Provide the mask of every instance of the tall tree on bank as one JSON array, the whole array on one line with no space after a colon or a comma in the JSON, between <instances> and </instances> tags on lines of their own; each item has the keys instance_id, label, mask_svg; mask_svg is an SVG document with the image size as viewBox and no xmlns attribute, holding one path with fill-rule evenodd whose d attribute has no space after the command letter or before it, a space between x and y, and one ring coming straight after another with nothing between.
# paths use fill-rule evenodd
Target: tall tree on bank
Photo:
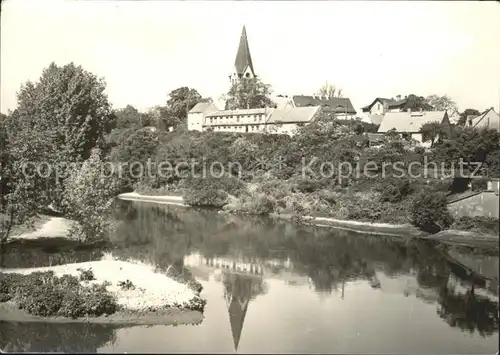
<instances>
[{"instance_id":1,"label":"tall tree on bank","mask_svg":"<svg viewBox=\"0 0 500 355\"><path fill-rule=\"evenodd\" d=\"M92 149L99 144L104 144L104 136L115 124L114 115L105 93L105 82L93 74L72 63L60 67L53 63L44 69L38 82L28 82L22 86L18 94L18 106L9 120L9 154L18 167L13 170L15 174L19 174L23 166L30 165L33 170L38 166L44 173L36 172L35 182L39 195L48 197L49 201L61 197L63 179L67 176L69 163L81 163L89 157ZM23 179L24 174L13 179L16 183Z\"/></svg>"},{"instance_id":2,"label":"tall tree on bank","mask_svg":"<svg viewBox=\"0 0 500 355\"><path fill-rule=\"evenodd\" d=\"M162 126L166 129L180 125L185 125L187 122L187 113L197 104L201 102L211 102L211 98L203 98L196 89L194 89L187 87L181 87L169 92L169 97L164 107L156 107L152 112L153 116L157 117L162 124Z\"/></svg>"},{"instance_id":3,"label":"tall tree on bank","mask_svg":"<svg viewBox=\"0 0 500 355\"><path fill-rule=\"evenodd\" d=\"M242 78L233 84L228 93L223 97L226 101L225 108L226 110L245 109L249 109L271 107L276 107L276 104L268 97L271 93L271 85L265 84L257 78Z\"/></svg>"},{"instance_id":4,"label":"tall tree on bank","mask_svg":"<svg viewBox=\"0 0 500 355\"><path fill-rule=\"evenodd\" d=\"M343 97L342 89L338 88L334 85L327 82L324 83L319 89L317 94L322 97L326 97L328 99L336 98L340 98Z\"/></svg>"},{"instance_id":5,"label":"tall tree on bank","mask_svg":"<svg viewBox=\"0 0 500 355\"><path fill-rule=\"evenodd\" d=\"M437 111L446 111L450 114L458 112L458 108L456 104L452 99L452 98L446 95L442 96L441 96L435 94L431 95L430 95L426 98L426 102L430 105Z\"/></svg>"}]
</instances>

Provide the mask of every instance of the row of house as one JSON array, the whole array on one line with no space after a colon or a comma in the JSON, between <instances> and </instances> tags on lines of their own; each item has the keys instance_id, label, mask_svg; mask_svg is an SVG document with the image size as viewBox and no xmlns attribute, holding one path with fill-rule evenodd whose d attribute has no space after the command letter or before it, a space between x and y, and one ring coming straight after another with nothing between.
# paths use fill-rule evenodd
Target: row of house
<instances>
[{"instance_id":1,"label":"row of house","mask_svg":"<svg viewBox=\"0 0 500 355\"><path fill-rule=\"evenodd\" d=\"M335 114L337 119L356 119L356 112L349 98L332 98L313 95L277 95L271 98L276 105L275 107L233 110L222 110L212 103L199 103L188 112L188 130L221 132L260 133L293 134L299 126L312 122L316 117L321 107L328 107ZM246 78L257 78L250 53L245 26L243 28L233 70L229 78L231 86Z\"/></svg>"},{"instance_id":2,"label":"row of house","mask_svg":"<svg viewBox=\"0 0 500 355\"><path fill-rule=\"evenodd\" d=\"M276 107L232 110L221 110L213 103L200 103L194 106L188 113L188 130L221 132L294 134L298 128L315 120L320 110L326 107L335 115L335 119L342 120L350 120L357 119L357 113L349 98L335 98L313 95L277 95L271 98ZM457 114L444 111L434 111L433 107L426 103L420 103L418 111L411 111L413 97L399 95L394 98L376 97L371 104L362 108L371 123L379 125L378 132L379 136L393 130L416 141L425 146L432 143L422 141L421 127L427 123L438 122L446 128L453 122L458 120ZM257 77L250 53L245 26L243 28L233 70L229 77L231 85L237 84L240 80ZM500 119L497 113L492 108L477 117L468 117L467 124L473 127L487 127L499 130ZM377 140L377 135L372 135L373 140Z\"/></svg>"}]
</instances>

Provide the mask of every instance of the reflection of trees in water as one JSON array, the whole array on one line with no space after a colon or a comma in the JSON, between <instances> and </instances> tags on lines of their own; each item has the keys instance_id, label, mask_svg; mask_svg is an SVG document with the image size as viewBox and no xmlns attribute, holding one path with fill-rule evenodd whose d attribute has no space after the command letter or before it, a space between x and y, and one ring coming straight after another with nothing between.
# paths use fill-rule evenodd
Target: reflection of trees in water
<instances>
[{"instance_id":1,"label":"reflection of trees in water","mask_svg":"<svg viewBox=\"0 0 500 355\"><path fill-rule=\"evenodd\" d=\"M493 301L487 297L475 294L475 287L472 285L465 294L456 293L452 287L443 287L440 291L440 298L437 313L442 318L452 327L458 327L472 333L476 331L482 336L490 336L498 332L499 326L499 309L498 302Z\"/></svg>"},{"instance_id":2,"label":"reflection of trees in water","mask_svg":"<svg viewBox=\"0 0 500 355\"><path fill-rule=\"evenodd\" d=\"M375 236L362 236L351 232L294 225L287 222L274 222L265 218L242 217L223 215L200 209L188 209L171 206L161 206L134 204L128 203L127 208L136 209L134 213L128 212L128 216L136 218L124 224L118 236L121 244L126 245L129 253L133 254L144 253L157 264L181 265L183 257L194 250L199 251L206 257L219 256L245 260L291 259L293 272L311 277L315 289L319 292L331 292L345 282L362 279L369 281L373 288L382 287L374 275L376 271L383 272L386 276L415 275L420 287L436 294L446 288L451 274L456 275L466 285L473 283L477 287L487 287L477 278L471 277L470 272L448 260L445 254L436 247L437 243L431 241L415 240L405 241L389 237ZM448 313L456 313L459 319L463 313L472 322L480 322L480 319L456 307L447 306ZM428 292L423 292L419 297L431 299ZM498 302L494 303L488 307L498 307ZM441 307L446 298L440 298ZM482 317L487 317L487 313L483 313Z\"/></svg>"},{"instance_id":3,"label":"reflection of trees in water","mask_svg":"<svg viewBox=\"0 0 500 355\"><path fill-rule=\"evenodd\" d=\"M68 352L78 353L82 352L96 353L99 348L116 341L116 333L117 326L97 324L75 323L71 324L32 322L6 322L0 321L0 349L6 352Z\"/></svg>"},{"instance_id":4,"label":"reflection of trees in water","mask_svg":"<svg viewBox=\"0 0 500 355\"><path fill-rule=\"evenodd\" d=\"M75 240L70 240L63 238L41 238L39 239L15 239L7 243L3 247L3 251L0 255L0 263L1 267L12 268L18 267L22 268L31 267L39 267L89 261L99 259L102 255L103 250L106 246L105 243L84 244Z\"/></svg>"}]
</instances>

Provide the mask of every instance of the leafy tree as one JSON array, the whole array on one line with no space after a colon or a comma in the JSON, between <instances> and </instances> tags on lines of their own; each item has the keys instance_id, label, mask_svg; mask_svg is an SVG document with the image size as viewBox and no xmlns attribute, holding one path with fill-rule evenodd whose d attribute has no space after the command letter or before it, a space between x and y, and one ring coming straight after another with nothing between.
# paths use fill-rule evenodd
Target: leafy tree
<instances>
[{"instance_id":1,"label":"leafy tree","mask_svg":"<svg viewBox=\"0 0 500 355\"><path fill-rule=\"evenodd\" d=\"M118 189L117 181L113 171L100 159L100 150L94 149L89 158L83 164L80 169L74 169L66 181L66 187L63 205L70 218L78 222L78 224L73 226L69 233L77 236L85 241L94 240L98 240L104 238L109 230L111 223L109 218L113 201Z\"/></svg>"},{"instance_id":2,"label":"leafy tree","mask_svg":"<svg viewBox=\"0 0 500 355\"><path fill-rule=\"evenodd\" d=\"M211 102L211 98L204 98L199 94L197 90L186 87L180 87L170 92L169 97L166 103L166 106L158 109L157 113L159 113L164 124L165 128L174 127L179 124L187 122L187 112L193 108L198 102Z\"/></svg>"},{"instance_id":3,"label":"leafy tree","mask_svg":"<svg viewBox=\"0 0 500 355\"><path fill-rule=\"evenodd\" d=\"M401 110L406 111L409 109L412 111L417 111L421 109L425 111L435 110L434 109L431 105L427 103L426 99L422 96L418 96L413 94L411 94L407 96L406 102L403 106Z\"/></svg>"},{"instance_id":4,"label":"leafy tree","mask_svg":"<svg viewBox=\"0 0 500 355\"><path fill-rule=\"evenodd\" d=\"M433 95L429 95L426 99L427 103L431 106L437 111L447 111L450 113L454 113L458 111L458 108L455 102L448 96L447 95L441 96L434 94Z\"/></svg>"},{"instance_id":5,"label":"leafy tree","mask_svg":"<svg viewBox=\"0 0 500 355\"><path fill-rule=\"evenodd\" d=\"M132 189L134 184L144 179L147 172L148 158L152 163L156 161L156 154L158 147L158 136L157 132L152 130L148 127L137 130L131 129L124 131L118 136L114 146L111 151L110 156L110 161L117 165L117 170L121 165L120 179L122 184L121 188L128 190ZM155 168L151 164L151 169Z\"/></svg>"},{"instance_id":6,"label":"leafy tree","mask_svg":"<svg viewBox=\"0 0 500 355\"><path fill-rule=\"evenodd\" d=\"M442 126L439 122L430 122L425 124L421 127L420 132L422 135L422 141L425 142L431 142L431 147L433 146L439 136L441 139L442 137L445 133Z\"/></svg>"},{"instance_id":7,"label":"leafy tree","mask_svg":"<svg viewBox=\"0 0 500 355\"><path fill-rule=\"evenodd\" d=\"M465 126L467 123L467 117L470 116L478 116L481 114L478 110L469 108L467 109L465 109L460 115L458 123L461 126Z\"/></svg>"},{"instance_id":8,"label":"leafy tree","mask_svg":"<svg viewBox=\"0 0 500 355\"><path fill-rule=\"evenodd\" d=\"M461 159L465 162L484 163L487 161L493 171L498 164L497 158L500 150L500 133L493 129L476 129L469 127L455 127L452 137L446 138L436 143L433 150L433 156L435 161L445 163L449 165L454 164L455 168L459 168L459 164Z\"/></svg>"},{"instance_id":9,"label":"leafy tree","mask_svg":"<svg viewBox=\"0 0 500 355\"><path fill-rule=\"evenodd\" d=\"M327 82L326 82L319 88L318 92L318 96L325 97L329 99L335 98L339 98L343 97L342 91L344 91L340 88L338 88L334 85Z\"/></svg>"},{"instance_id":10,"label":"leafy tree","mask_svg":"<svg viewBox=\"0 0 500 355\"><path fill-rule=\"evenodd\" d=\"M264 108L267 107L276 107L276 104L268 97L271 93L271 89L270 85L264 83L257 78L243 78L234 83L225 97L227 110L242 109Z\"/></svg>"},{"instance_id":11,"label":"leafy tree","mask_svg":"<svg viewBox=\"0 0 500 355\"><path fill-rule=\"evenodd\" d=\"M425 189L420 191L414 199L411 208L411 216L412 224L426 232L435 233L448 227L452 224L453 220L447 208L447 200L445 194L441 192L432 191L429 189Z\"/></svg>"},{"instance_id":12,"label":"leafy tree","mask_svg":"<svg viewBox=\"0 0 500 355\"><path fill-rule=\"evenodd\" d=\"M38 185L41 195L46 195L49 199L57 203L62 191L62 180L65 174L65 166L73 162L81 162L89 157L91 149L97 145L104 144L104 134L109 132L115 123L114 116L105 93L105 82L83 68L72 63L61 67L52 62L42 73L41 79L37 83L28 82L22 86L18 94L18 106L12 115L9 125L9 136L10 154L13 161L39 164L46 163L51 169L51 174L44 175L44 182ZM57 168L59 170L57 179L55 173Z\"/></svg>"},{"instance_id":13,"label":"leafy tree","mask_svg":"<svg viewBox=\"0 0 500 355\"><path fill-rule=\"evenodd\" d=\"M115 111L116 119L116 128L119 129L136 128L136 129L149 126L154 126L155 122L152 116L149 112L147 113L142 113L138 111L133 105L128 105L124 108Z\"/></svg>"}]
</instances>

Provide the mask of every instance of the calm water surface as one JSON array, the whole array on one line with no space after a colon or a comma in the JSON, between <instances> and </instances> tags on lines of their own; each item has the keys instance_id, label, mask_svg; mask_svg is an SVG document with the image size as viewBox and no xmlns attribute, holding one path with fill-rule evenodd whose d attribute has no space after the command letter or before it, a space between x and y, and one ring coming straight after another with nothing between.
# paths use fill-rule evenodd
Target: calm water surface
<instances>
[{"instance_id":1,"label":"calm water surface","mask_svg":"<svg viewBox=\"0 0 500 355\"><path fill-rule=\"evenodd\" d=\"M176 270L177 276L197 279L203 286L202 296L207 299L204 321L200 325L182 326L141 326L127 327L77 324L73 325L14 323L0 323L0 347L8 351L167 352L269 352L292 353L300 352L331 353L420 353L494 354L498 348L498 257L474 254L420 241L406 242L383 237L372 237L340 231L275 222L262 218L246 218L223 215L210 211L137 203L121 203L116 216L120 220L118 231L112 238L116 246L115 255L136 258ZM98 257L98 250L61 246L50 248L24 245L6 255L7 264L21 266L45 265L63 262L89 260Z\"/></svg>"}]
</instances>

